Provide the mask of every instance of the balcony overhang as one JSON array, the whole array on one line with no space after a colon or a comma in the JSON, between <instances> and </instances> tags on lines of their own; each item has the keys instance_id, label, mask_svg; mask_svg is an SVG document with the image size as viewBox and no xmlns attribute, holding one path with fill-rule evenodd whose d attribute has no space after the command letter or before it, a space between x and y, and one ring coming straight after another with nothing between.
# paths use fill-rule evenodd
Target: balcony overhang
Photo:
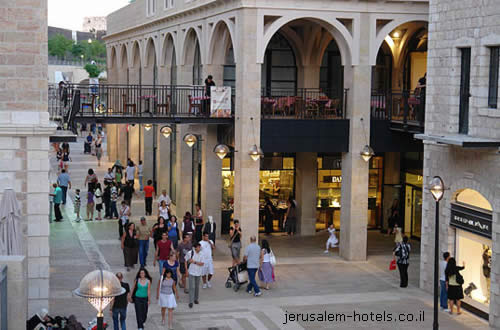
<instances>
[{"instance_id":1,"label":"balcony overhang","mask_svg":"<svg viewBox=\"0 0 500 330\"><path fill-rule=\"evenodd\" d=\"M446 134L442 135L424 134L415 134L414 137L419 140L435 142L435 143L440 144L450 145L457 146L464 148L474 149L477 148L500 148L500 139L495 139L476 137L460 134Z\"/></svg>"},{"instance_id":2,"label":"balcony overhang","mask_svg":"<svg viewBox=\"0 0 500 330\"><path fill-rule=\"evenodd\" d=\"M84 114L75 116L74 121L76 122L88 124L94 123L107 124L231 124L234 122L234 118L230 117L226 118L210 117L206 117L202 116L198 117L180 116L160 116L156 115L148 116L138 116L118 115L114 116L108 115L86 115Z\"/></svg>"},{"instance_id":3,"label":"balcony overhang","mask_svg":"<svg viewBox=\"0 0 500 330\"><path fill-rule=\"evenodd\" d=\"M64 130L56 130L55 133L50 135L49 139L50 143L59 143L68 142L68 143L77 141L77 135L70 131Z\"/></svg>"}]
</instances>

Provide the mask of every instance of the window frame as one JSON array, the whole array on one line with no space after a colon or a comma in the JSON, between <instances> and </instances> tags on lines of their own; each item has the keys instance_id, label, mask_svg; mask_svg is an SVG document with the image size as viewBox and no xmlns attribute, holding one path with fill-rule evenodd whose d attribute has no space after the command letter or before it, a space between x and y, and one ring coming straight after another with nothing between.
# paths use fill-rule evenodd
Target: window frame
<instances>
[{"instance_id":1,"label":"window frame","mask_svg":"<svg viewBox=\"0 0 500 330\"><path fill-rule=\"evenodd\" d=\"M488 108L493 109L498 109L498 91L499 87L500 55L500 46L494 46L488 47L490 51L489 71L488 94Z\"/></svg>"}]
</instances>

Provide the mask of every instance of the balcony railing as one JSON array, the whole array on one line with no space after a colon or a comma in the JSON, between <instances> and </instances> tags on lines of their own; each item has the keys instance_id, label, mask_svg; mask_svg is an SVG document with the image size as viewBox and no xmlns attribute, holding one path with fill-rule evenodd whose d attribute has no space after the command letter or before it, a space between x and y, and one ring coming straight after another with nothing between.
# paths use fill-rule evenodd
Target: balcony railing
<instances>
[{"instance_id":1,"label":"balcony railing","mask_svg":"<svg viewBox=\"0 0 500 330\"><path fill-rule=\"evenodd\" d=\"M384 92L372 91L371 100L371 117L375 119L389 120L391 123L391 127L408 131L423 131L425 116L425 92L413 91L404 91L392 90L394 91Z\"/></svg>"},{"instance_id":2,"label":"balcony railing","mask_svg":"<svg viewBox=\"0 0 500 330\"><path fill-rule=\"evenodd\" d=\"M345 119L347 94L348 90L346 89L340 92L337 90L327 90L316 88L304 88L302 89L262 89L261 104L261 110L262 118L269 118L276 119L280 118L295 119Z\"/></svg>"},{"instance_id":3,"label":"balcony railing","mask_svg":"<svg viewBox=\"0 0 500 330\"><path fill-rule=\"evenodd\" d=\"M132 121L141 119L146 121L150 118L170 120L179 120L188 118L205 119L215 118L210 109L210 97L205 96L205 86L188 86L166 85L149 86L143 85L113 85L71 84L63 88L53 85L49 86L49 111L51 119L65 123L75 120L79 121L97 119L110 121L119 119ZM234 92L231 98L231 114L223 118L231 118L234 113ZM219 114L216 118L222 118Z\"/></svg>"}]
</instances>

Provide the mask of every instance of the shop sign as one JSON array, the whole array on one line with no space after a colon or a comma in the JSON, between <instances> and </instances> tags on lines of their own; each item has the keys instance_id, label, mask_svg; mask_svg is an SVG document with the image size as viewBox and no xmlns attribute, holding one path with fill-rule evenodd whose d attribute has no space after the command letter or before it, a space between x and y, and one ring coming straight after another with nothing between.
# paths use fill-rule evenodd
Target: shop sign
<instances>
[{"instance_id":1,"label":"shop sign","mask_svg":"<svg viewBox=\"0 0 500 330\"><path fill-rule=\"evenodd\" d=\"M213 87L212 85L211 90L210 100L211 108L211 117L231 117L231 87Z\"/></svg>"},{"instance_id":2,"label":"shop sign","mask_svg":"<svg viewBox=\"0 0 500 330\"><path fill-rule=\"evenodd\" d=\"M342 177L340 176L323 176L323 182L326 183L341 183L342 181Z\"/></svg>"},{"instance_id":3,"label":"shop sign","mask_svg":"<svg viewBox=\"0 0 500 330\"><path fill-rule=\"evenodd\" d=\"M451 225L470 232L489 238L493 237L492 236L492 215L487 213L482 212L475 209L468 208L460 205L455 204L451 204L451 218L450 223Z\"/></svg>"}]
</instances>

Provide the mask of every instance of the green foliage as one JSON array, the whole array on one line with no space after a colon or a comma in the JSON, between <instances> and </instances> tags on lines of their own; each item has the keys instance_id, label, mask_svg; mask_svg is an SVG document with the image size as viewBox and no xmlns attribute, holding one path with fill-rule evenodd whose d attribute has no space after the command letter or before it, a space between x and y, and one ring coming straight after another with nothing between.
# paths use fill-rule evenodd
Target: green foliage
<instances>
[{"instance_id":1,"label":"green foliage","mask_svg":"<svg viewBox=\"0 0 500 330\"><path fill-rule=\"evenodd\" d=\"M72 45L71 52L74 57L80 58L82 56L80 55L85 55L85 46L80 42Z\"/></svg>"},{"instance_id":2,"label":"green foliage","mask_svg":"<svg viewBox=\"0 0 500 330\"><path fill-rule=\"evenodd\" d=\"M65 57L67 52L71 50L73 44L73 40L67 39L64 35L58 34L49 39L48 42L48 49L49 55L56 56L63 58Z\"/></svg>"},{"instance_id":3,"label":"green foliage","mask_svg":"<svg viewBox=\"0 0 500 330\"><path fill-rule=\"evenodd\" d=\"M84 67L84 68L88 73L90 78L97 78L101 72L102 71L97 65L93 64L86 64Z\"/></svg>"},{"instance_id":4,"label":"green foliage","mask_svg":"<svg viewBox=\"0 0 500 330\"><path fill-rule=\"evenodd\" d=\"M90 43L86 42L86 58L95 60L100 58L102 59L106 58L106 49L105 44L98 40L92 40L92 42Z\"/></svg>"}]
</instances>

